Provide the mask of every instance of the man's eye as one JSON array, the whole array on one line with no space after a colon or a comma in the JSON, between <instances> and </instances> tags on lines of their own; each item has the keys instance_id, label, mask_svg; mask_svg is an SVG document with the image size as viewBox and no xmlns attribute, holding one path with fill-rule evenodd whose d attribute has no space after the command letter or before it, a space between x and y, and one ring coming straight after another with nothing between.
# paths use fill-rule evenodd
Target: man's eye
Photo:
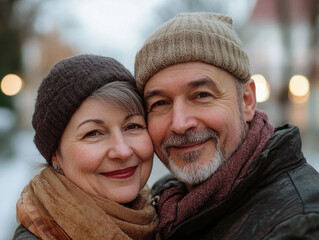
<instances>
[{"instance_id":1,"label":"man's eye","mask_svg":"<svg viewBox=\"0 0 319 240\"><path fill-rule=\"evenodd\" d=\"M153 107L165 105L167 103L163 100L161 100L156 102L151 106Z\"/></svg>"},{"instance_id":2,"label":"man's eye","mask_svg":"<svg viewBox=\"0 0 319 240\"><path fill-rule=\"evenodd\" d=\"M197 94L196 97L197 98L204 98L209 97L212 95L210 94L205 92L201 92Z\"/></svg>"},{"instance_id":3,"label":"man's eye","mask_svg":"<svg viewBox=\"0 0 319 240\"><path fill-rule=\"evenodd\" d=\"M149 111L152 111L154 108L166 105L167 104L166 101L162 100L161 100L159 101L158 101L154 103L150 106Z\"/></svg>"}]
</instances>

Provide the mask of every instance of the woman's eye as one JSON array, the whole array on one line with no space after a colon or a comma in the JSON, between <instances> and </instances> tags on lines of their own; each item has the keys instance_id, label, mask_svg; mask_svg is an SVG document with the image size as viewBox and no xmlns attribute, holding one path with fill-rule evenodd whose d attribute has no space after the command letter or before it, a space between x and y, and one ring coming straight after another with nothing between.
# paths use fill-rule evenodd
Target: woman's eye
<instances>
[{"instance_id":1,"label":"woman's eye","mask_svg":"<svg viewBox=\"0 0 319 240\"><path fill-rule=\"evenodd\" d=\"M142 129L144 128L142 125L134 123L130 124L126 127L126 130L129 130Z\"/></svg>"},{"instance_id":2,"label":"woman's eye","mask_svg":"<svg viewBox=\"0 0 319 240\"><path fill-rule=\"evenodd\" d=\"M100 134L99 131L95 130L91 130L93 131L90 131L84 135L84 138L89 137L95 137L99 135Z\"/></svg>"}]
</instances>

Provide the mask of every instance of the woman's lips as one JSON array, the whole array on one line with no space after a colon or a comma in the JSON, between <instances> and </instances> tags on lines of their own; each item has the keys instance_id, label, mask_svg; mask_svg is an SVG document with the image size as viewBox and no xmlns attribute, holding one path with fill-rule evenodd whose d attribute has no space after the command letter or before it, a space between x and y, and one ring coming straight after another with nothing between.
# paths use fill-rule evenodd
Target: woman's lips
<instances>
[{"instance_id":1,"label":"woman's lips","mask_svg":"<svg viewBox=\"0 0 319 240\"><path fill-rule=\"evenodd\" d=\"M124 169L116 170L117 171L105 172L101 174L105 176L106 177L112 178L123 179L128 178L134 175L135 171L136 173L137 166L132 166L134 167L129 167Z\"/></svg>"}]
</instances>

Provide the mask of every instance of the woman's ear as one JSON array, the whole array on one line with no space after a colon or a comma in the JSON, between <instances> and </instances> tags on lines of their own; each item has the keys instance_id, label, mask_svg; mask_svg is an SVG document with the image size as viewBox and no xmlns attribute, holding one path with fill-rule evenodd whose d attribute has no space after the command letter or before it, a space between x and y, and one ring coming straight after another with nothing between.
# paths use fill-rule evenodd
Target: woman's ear
<instances>
[{"instance_id":1,"label":"woman's ear","mask_svg":"<svg viewBox=\"0 0 319 240\"><path fill-rule=\"evenodd\" d=\"M56 153L53 154L51 160L53 165L54 164L59 165L57 158Z\"/></svg>"},{"instance_id":2,"label":"woman's ear","mask_svg":"<svg viewBox=\"0 0 319 240\"><path fill-rule=\"evenodd\" d=\"M64 174L63 170L60 165L59 161L58 161L56 153L55 152L52 156L51 161L52 161L52 165L54 169L57 173Z\"/></svg>"},{"instance_id":3,"label":"woman's ear","mask_svg":"<svg viewBox=\"0 0 319 240\"><path fill-rule=\"evenodd\" d=\"M246 122L250 122L253 118L255 114L256 106L257 102L256 101L256 90L255 83L253 79L250 79L248 82L244 83L243 90L243 111L245 118Z\"/></svg>"}]
</instances>

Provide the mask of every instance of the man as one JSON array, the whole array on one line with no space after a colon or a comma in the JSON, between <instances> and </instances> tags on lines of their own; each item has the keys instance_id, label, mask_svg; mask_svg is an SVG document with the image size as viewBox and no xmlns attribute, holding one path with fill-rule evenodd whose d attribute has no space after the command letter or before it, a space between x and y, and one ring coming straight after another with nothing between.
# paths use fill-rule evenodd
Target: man
<instances>
[{"instance_id":1,"label":"man","mask_svg":"<svg viewBox=\"0 0 319 240\"><path fill-rule=\"evenodd\" d=\"M275 129L268 121L267 114L256 109L255 83L251 78L248 58L238 37L232 27L232 19L226 16L210 13L185 13L178 15L157 29L146 41L136 56L135 73L137 84L144 97L147 111L148 127L157 155L176 178L169 176L156 183L153 188L154 194L159 196L158 209L160 220L159 229L163 239L319 239L319 175L306 161L301 151L301 140L298 128L289 124Z\"/></svg>"}]
</instances>

